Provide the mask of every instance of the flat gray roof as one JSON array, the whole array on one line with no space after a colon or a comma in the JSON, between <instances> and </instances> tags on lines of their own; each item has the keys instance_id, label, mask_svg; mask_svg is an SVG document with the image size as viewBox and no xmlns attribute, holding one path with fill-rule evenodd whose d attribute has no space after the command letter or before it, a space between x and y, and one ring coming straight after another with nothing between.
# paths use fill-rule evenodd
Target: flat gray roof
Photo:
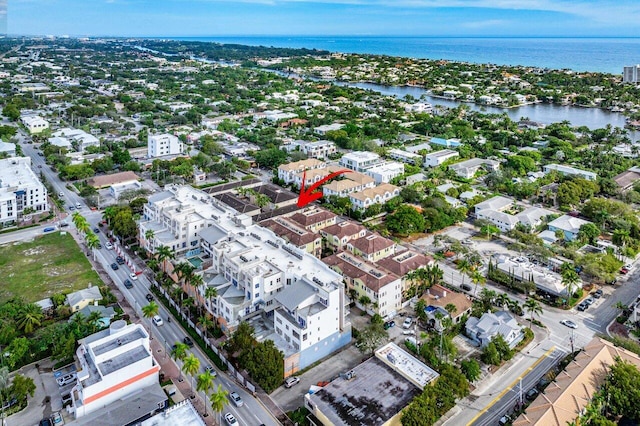
<instances>
[{"instance_id":1,"label":"flat gray roof","mask_svg":"<svg viewBox=\"0 0 640 426\"><path fill-rule=\"evenodd\" d=\"M133 349L125 352L117 356L98 364L98 367L104 376L108 375L122 368L132 364L151 356L144 346L138 346Z\"/></svg>"},{"instance_id":2,"label":"flat gray roof","mask_svg":"<svg viewBox=\"0 0 640 426\"><path fill-rule=\"evenodd\" d=\"M335 426L366 426L382 425L408 405L413 398L420 394L422 390L377 358L373 357L354 368L355 378L348 380L341 378L336 379L317 392L308 397L311 402Z\"/></svg>"},{"instance_id":3,"label":"flat gray roof","mask_svg":"<svg viewBox=\"0 0 640 426\"><path fill-rule=\"evenodd\" d=\"M122 346L132 342L146 337L139 328L132 328L130 332L122 334L113 339L101 344L91 347L95 355L98 356L115 349L120 346Z\"/></svg>"}]
</instances>

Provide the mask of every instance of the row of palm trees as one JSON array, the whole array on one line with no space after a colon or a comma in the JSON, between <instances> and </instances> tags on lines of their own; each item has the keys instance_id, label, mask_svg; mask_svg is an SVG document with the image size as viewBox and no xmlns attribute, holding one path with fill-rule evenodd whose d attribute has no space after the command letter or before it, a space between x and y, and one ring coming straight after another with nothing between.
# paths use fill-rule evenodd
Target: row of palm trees
<instances>
[{"instance_id":1,"label":"row of palm trees","mask_svg":"<svg viewBox=\"0 0 640 426\"><path fill-rule=\"evenodd\" d=\"M214 392L209 393L214 387L214 380L215 376L208 370L202 373L197 374L200 368L200 360L192 353L188 353L188 346L181 342L176 342L171 352L171 356L174 361L183 363L181 371L191 376L192 388L194 388L194 378L196 379L195 388L197 392L203 392L205 403L205 414L208 415L206 399L208 399L213 411L218 414L221 425L221 414L228 402L228 391L222 388L220 383Z\"/></svg>"},{"instance_id":2,"label":"row of palm trees","mask_svg":"<svg viewBox=\"0 0 640 426\"><path fill-rule=\"evenodd\" d=\"M86 219L86 218L76 211L72 216L72 220L76 228L80 233L84 234L85 242L88 248L92 250L94 261L96 260L96 249L100 246L100 242L99 238L96 234L92 232L91 226Z\"/></svg>"}]
</instances>

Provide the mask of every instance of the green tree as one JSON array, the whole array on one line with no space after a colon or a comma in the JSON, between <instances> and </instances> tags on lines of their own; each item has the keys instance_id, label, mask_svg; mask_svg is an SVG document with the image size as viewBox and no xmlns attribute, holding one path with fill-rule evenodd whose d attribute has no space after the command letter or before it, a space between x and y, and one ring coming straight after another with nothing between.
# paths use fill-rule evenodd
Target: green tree
<instances>
[{"instance_id":1,"label":"green tree","mask_svg":"<svg viewBox=\"0 0 640 426\"><path fill-rule=\"evenodd\" d=\"M636 422L640 421L640 372L636 366L617 357L615 364L611 366L610 372L604 386L605 400L608 401L608 408L613 415L618 416L625 416Z\"/></svg>"},{"instance_id":2,"label":"green tree","mask_svg":"<svg viewBox=\"0 0 640 426\"><path fill-rule=\"evenodd\" d=\"M600 236L600 230L597 225L592 223L588 223L583 225L579 228L578 235L578 239L585 243L591 244L595 244L596 239Z\"/></svg>"},{"instance_id":3,"label":"green tree","mask_svg":"<svg viewBox=\"0 0 640 426\"><path fill-rule=\"evenodd\" d=\"M208 370L202 373L197 376L196 388L198 392L203 392L205 396L205 414L207 414L207 404L206 402L209 391L213 388L214 384L214 375Z\"/></svg>"},{"instance_id":4,"label":"green tree","mask_svg":"<svg viewBox=\"0 0 640 426\"><path fill-rule=\"evenodd\" d=\"M10 104L6 104L2 111L2 114L10 120L15 122L16 121L20 118L20 111L18 107L16 105L9 103Z\"/></svg>"},{"instance_id":5,"label":"green tree","mask_svg":"<svg viewBox=\"0 0 640 426\"><path fill-rule=\"evenodd\" d=\"M159 305L154 301L150 301L147 305L142 307L142 311L144 319L145 318L150 319L159 314Z\"/></svg>"},{"instance_id":6,"label":"green tree","mask_svg":"<svg viewBox=\"0 0 640 426\"><path fill-rule=\"evenodd\" d=\"M12 340L8 347L6 349L4 353L9 355L5 359L5 361L10 368L13 369L17 366L23 362L28 354L30 346L30 340L24 337L20 337Z\"/></svg>"},{"instance_id":7,"label":"green tree","mask_svg":"<svg viewBox=\"0 0 640 426\"><path fill-rule=\"evenodd\" d=\"M375 349L379 347L384 341L388 339L388 333L381 324L370 324L360 332L356 340L356 347L363 353L373 355Z\"/></svg>"},{"instance_id":8,"label":"green tree","mask_svg":"<svg viewBox=\"0 0 640 426\"><path fill-rule=\"evenodd\" d=\"M259 166L272 169L276 168L287 161L287 156L286 152L277 148L271 148L267 149L264 149L255 153L254 157L256 162Z\"/></svg>"},{"instance_id":9,"label":"green tree","mask_svg":"<svg viewBox=\"0 0 640 426\"><path fill-rule=\"evenodd\" d=\"M254 329L248 322L242 321L238 326L228 341L226 346L229 353L234 354L240 351L249 349L256 345L256 341L254 335Z\"/></svg>"},{"instance_id":10,"label":"green tree","mask_svg":"<svg viewBox=\"0 0 640 426\"><path fill-rule=\"evenodd\" d=\"M471 382L476 381L481 375L481 371L480 366L475 359L470 359L468 360L463 360L461 363L461 370L467 379Z\"/></svg>"},{"instance_id":11,"label":"green tree","mask_svg":"<svg viewBox=\"0 0 640 426\"><path fill-rule=\"evenodd\" d=\"M192 352L184 358L183 363L182 370L186 373L191 376L192 385L192 389L195 388L193 381L195 376L199 370L200 366L200 360Z\"/></svg>"},{"instance_id":12,"label":"green tree","mask_svg":"<svg viewBox=\"0 0 640 426\"><path fill-rule=\"evenodd\" d=\"M36 389L36 386L32 378L18 374L16 374L13 379L9 392L15 398L20 401L26 400L27 396L33 397Z\"/></svg>"},{"instance_id":13,"label":"green tree","mask_svg":"<svg viewBox=\"0 0 640 426\"><path fill-rule=\"evenodd\" d=\"M397 210L386 218L385 223L388 230L398 235L405 236L419 232L424 232L425 228L425 219L414 207L407 205L400 205Z\"/></svg>"},{"instance_id":14,"label":"green tree","mask_svg":"<svg viewBox=\"0 0 640 426\"><path fill-rule=\"evenodd\" d=\"M16 320L16 324L19 329L23 331L27 334L31 334L38 327L40 327L42 319L45 317L41 309L37 304L30 303L22 306L18 313Z\"/></svg>"},{"instance_id":15,"label":"green tree","mask_svg":"<svg viewBox=\"0 0 640 426\"><path fill-rule=\"evenodd\" d=\"M157 247L155 251L158 261L161 263L163 272L166 272L166 262L175 258L174 252L167 246L162 245Z\"/></svg>"},{"instance_id":16,"label":"green tree","mask_svg":"<svg viewBox=\"0 0 640 426\"><path fill-rule=\"evenodd\" d=\"M496 366L500 364L501 358L499 353L494 342L490 342L483 350L481 357L482 361L487 364L495 365Z\"/></svg>"},{"instance_id":17,"label":"green tree","mask_svg":"<svg viewBox=\"0 0 640 426\"><path fill-rule=\"evenodd\" d=\"M561 272L562 284L566 287L569 297L573 297L581 281L579 276L572 265L564 263L572 267L569 269L563 269Z\"/></svg>"},{"instance_id":18,"label":"green tree","mask_svg":"<svg viewBox=\"0 0 640 426\"><path fill-rule=\"evenodd\" d=\"M179 360L181 361L185 359L187 355L188 347L187 345L181 342L177 342L173 347L171 352L171 356L174 361L178 361Z\"/></svg>"},{"instance_id":19,"label":"green tree","mask_svg":"<svg viewBox=\"0 0 640 426\"><path fill-rule=\"evenodd\" d=\"M284 354L277 348L272 340L267 340L257 344L252 348L243 352L241 359L241 364L247 371L253 380L269 394L280 385L284 377Z\"/></svg>"},{"instance_id":20,"label":"green tree","mask_svg":"<svg viewBox=\"0 0 640 426\"><path fill-rule=\"evenodd\" d=\"M214 412L218 413L219 417L219 421L221 425L221 414L225 407L228 403L228 397L229 393L227 390L223 389L221 384L218 384L216 391L212 393L209 397L210 403L211 401L211 406Z\"/></svg>"},{"instance_id":21,"label":"green tree","mask_svg":"<svg viewBox=\"0 0 640 426\"><path fill-rule=\"evenodd\" d=\"M536 300L532 298L528 298L525 302L523 306L526 311L530 313L530 328L531 328L534 315L542 315L543 311L541 306L539 302Z\"/></svg>"}]
</instances>

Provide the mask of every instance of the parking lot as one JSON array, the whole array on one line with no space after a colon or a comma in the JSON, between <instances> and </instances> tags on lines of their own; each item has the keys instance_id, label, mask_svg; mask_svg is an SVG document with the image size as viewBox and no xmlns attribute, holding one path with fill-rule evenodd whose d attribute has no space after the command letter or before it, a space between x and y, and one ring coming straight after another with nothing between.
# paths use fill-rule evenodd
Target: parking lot
<instances>
[{"instance_id":1,"label":"parking lot","mask_svg":"<svg viewBox=\"0 0 640 426\"><path fill-rule=\"evenodd\" d=\"M67 384L63 387L59 387L56 381L57 376L63 375L73 369L64 369L54 372L52 369L54 364L50 359L46 359L37 363L21 368L18 372L23 375L32 378L36 387L33 397L28 397L28 404L26 408L20 412L10 416L7 419L7 424L12 425L37 426L42 418L49 418L54 412L59 411L66 423L72 421L72 416L62 409L62 393L69 393L74 383Z\"/></svg>"}]
</instances>

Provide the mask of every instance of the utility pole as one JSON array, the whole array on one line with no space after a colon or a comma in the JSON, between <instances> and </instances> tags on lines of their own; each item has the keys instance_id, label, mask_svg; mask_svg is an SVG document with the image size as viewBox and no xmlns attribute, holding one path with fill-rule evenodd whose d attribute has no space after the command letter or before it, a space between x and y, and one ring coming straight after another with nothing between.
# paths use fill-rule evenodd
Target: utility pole
<instances>
[{"instance_id":1,"label":"utility pole","mask_svg":"<svg viewBox=\"0 0 640 426\"><path fill-rule=\"evenodd\" d=\"M523 405L523 400L522 383L522 378L520 378L519 385L519 391L520 407L524 406Z\"/></svg>"},{"instance_id":2,"label":"utility pole","mask_svg":"<svg viewBox=\"0 0 640 426\"><path fill-rule=\"evenodd\" d=\"M574 331L572 328L570 336L571 351L572 355L575 351L574 346L575 335L574 337Z\"/></svg>"}]
</instances>

